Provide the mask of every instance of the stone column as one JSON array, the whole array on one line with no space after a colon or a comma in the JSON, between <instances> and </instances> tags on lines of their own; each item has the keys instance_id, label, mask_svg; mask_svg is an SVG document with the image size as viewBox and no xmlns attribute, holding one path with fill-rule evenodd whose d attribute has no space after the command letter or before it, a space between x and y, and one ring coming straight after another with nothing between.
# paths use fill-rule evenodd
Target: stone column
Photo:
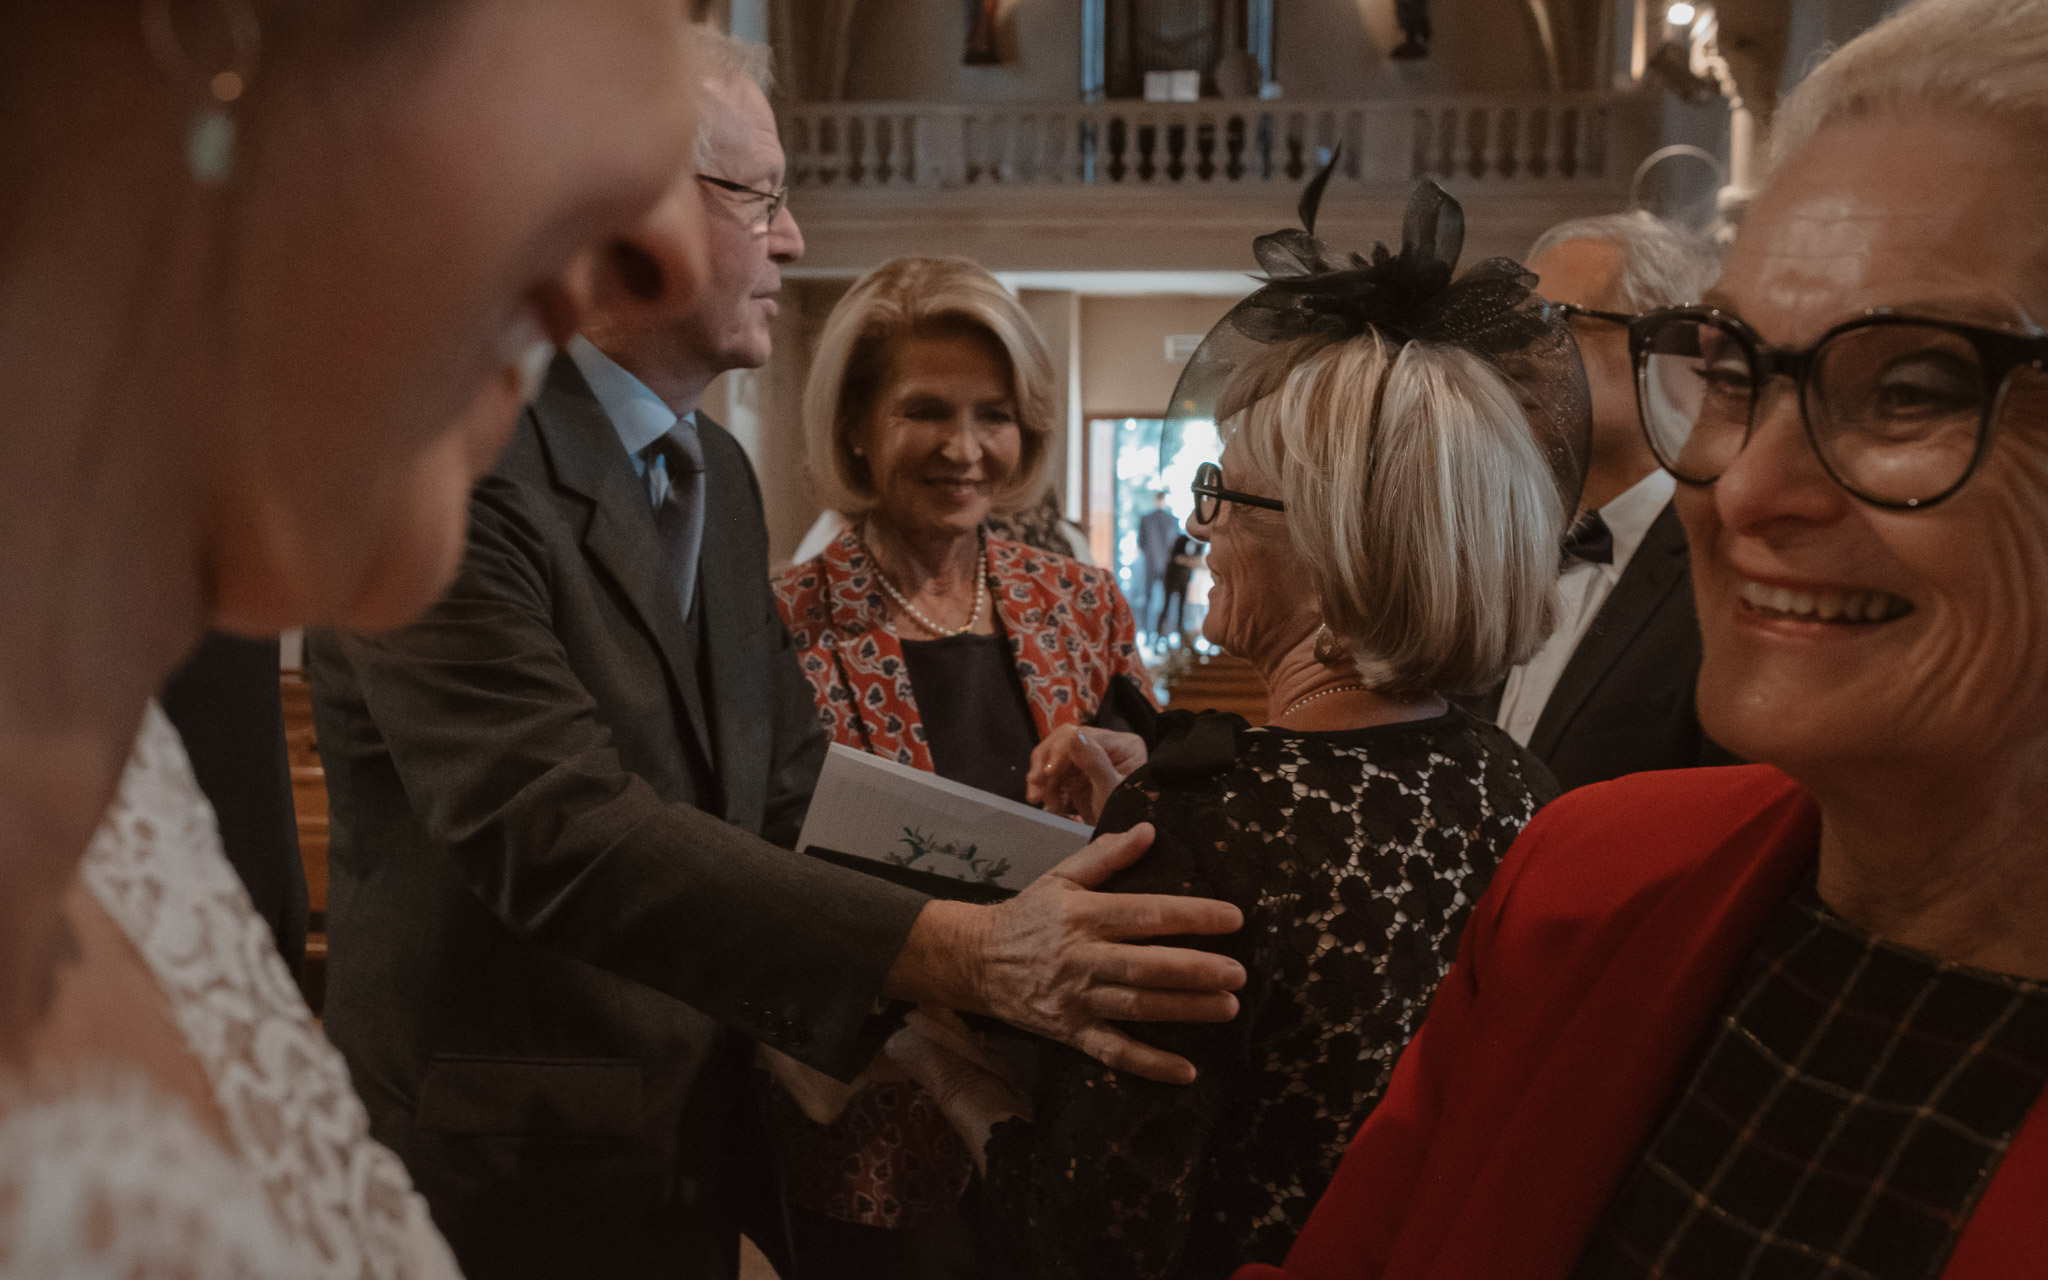
<instances>
[{"instance_id":1,"label":"stone column","mask_svg":"<svg viewBox=\"0 0 2048 1280\"><path fill-rule=\"evenodd\" d=\"M1715 0L1719 23L1716 43L1738 92L1740 104L1747 107L1754 119L1758 146L1767 140L1779 92L1790 32L1790 7L1781 0Z\"/></svg>"},{"instance_id":2,"label":"stone column","mask_svg":"<svg viewBox=\"0 0 2048 1280\"><path fill-rule=\"evenodd\" d=\"M730 372L713 385L714 394L722 390L722 405L707 396L706 411L726 410L723 420L747 450L761 484L773 568L785 566L821 509L807 477L801 407L803 392L823 322L850 282L838 280L785 280L779 312L771 327L775 354L760 370Z\"/></svg>"},{"instance_id":3,"label":"stone column","mask_svg":"<svg viewBox=\"0 0 2048 1280\"><path fill-rule=\"evenodd\" d=\"M1055 421L1045 472L1069 519L1081 520L1082 469L1085 448L1078 434L1083 430L1080 373L1080 298L1074 291L1022 289L1017 296L1045 340L1053 364Z\"/></svg>"}]
</instances>

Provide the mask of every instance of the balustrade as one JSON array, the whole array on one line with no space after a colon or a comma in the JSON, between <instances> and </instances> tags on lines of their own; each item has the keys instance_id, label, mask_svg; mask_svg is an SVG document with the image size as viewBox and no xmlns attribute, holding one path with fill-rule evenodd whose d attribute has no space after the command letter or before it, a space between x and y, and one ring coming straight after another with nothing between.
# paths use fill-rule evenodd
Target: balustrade
<instances>
[{"instance_id":1,"label":"balustrade","mask_svg":"<svg viewBox=\"0 0 2048 1280\"><path fill-rule=\"evenodd\" d=\"M1619 98L1589 94L1513 99L1395 99L1341 103L1252 102L1053 104L796 104L784 110L783 134L791 187L807 190L881 191L896 188L950 189L1067 185L1094 188L1236 188L1300 184L1341 141L1344 149L1337 180L1399 186L1425 177L1470 184L1612 183L1627 176L1609 171L1619 149L1608 134Z\"/></svg>"}]
</instances>

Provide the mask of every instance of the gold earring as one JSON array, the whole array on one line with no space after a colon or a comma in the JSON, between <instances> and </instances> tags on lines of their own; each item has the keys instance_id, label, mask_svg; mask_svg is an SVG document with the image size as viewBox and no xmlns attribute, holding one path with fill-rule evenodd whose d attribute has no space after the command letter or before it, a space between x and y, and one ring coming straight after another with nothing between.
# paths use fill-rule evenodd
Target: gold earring
<instances>
[{"instance_id":1,"label":"gold earring","mask_svg":"<svg viewBox=\"0 0 2048 1280\"><path fill-rule=\"evenodd\" d=\"M160 70L181 83L198 99L186 131L186 162L192 178L202 186L219 187L233 174L237 145L237 123L229 107L245 95L256 73L261 55L261 25L248 0L209 0L226 22L231 60L227 67L210 74L194 63L176 29L171 0L142 0L140 14L145 42Z\"/></svg>"}]
</instances>

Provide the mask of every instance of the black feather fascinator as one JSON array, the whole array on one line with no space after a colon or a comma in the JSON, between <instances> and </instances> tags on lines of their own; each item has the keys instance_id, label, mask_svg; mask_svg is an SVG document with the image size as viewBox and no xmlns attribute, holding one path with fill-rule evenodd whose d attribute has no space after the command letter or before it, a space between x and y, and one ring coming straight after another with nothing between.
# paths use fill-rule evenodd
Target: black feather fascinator
<instances>
[{"instance_id":1,"label":"black feather fascinator","mask_svg":"<svg viewBox=\"0 0 2048 1280\"><path fill-rule=\"evenodd\" d=\"M1321 201L1339 157L1335 152L1299 197L1299 226L1262 235L1253 242L1262 286L1225 315L1202 341L1179 378L1169 408L1168 421L1210 420L1220 424L1277 386L1274 378L1252 376L1262 356L1284 345L1300 360L1322 347L1374 331L1393 344L1418 343L1459 347L1495 366L1513 386L1555 473L1568 512L1576 508L1591 447L1590 401L1578 349L1564 318L1535 293L1535 277L1512 259L1496 256L1456 276L1466 225L1461 205L1433 180L1418 184L1407 206L1398 253L1377 242L1369 253L1335 257L1314 233Z\"/></svg>"}]
</instances>

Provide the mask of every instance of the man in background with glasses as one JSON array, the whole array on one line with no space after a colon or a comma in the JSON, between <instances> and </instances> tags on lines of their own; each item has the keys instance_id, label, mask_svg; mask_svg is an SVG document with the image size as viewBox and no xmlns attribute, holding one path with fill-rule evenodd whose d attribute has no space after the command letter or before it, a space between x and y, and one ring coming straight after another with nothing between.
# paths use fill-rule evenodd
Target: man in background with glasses
<instances>
[{"instance_id":1,"label":"man in background with glasses","mask_svg":"<svg viewBox=\"0 0 2048 1280\"><path fill-rule=\"evenodd\" d=\"M1700 730L1693 704L1701 652L1684 535L1671 501L1675 483L1651 452L1638 416L1627 324L1640 312L1697 299L1718 273L1718 257L1704 237L1644 213L1631 213L1567 221L1539 238L1527 260L1543 297L1566 308L1585 363L1593 410L1593 449L1580 510L1562 559L1558 629L1533 657L1510 673L1494 713L1499 724L1546 762L1566 790L1630 773L1732 761Z\"/></svg>"}]
</instances>

